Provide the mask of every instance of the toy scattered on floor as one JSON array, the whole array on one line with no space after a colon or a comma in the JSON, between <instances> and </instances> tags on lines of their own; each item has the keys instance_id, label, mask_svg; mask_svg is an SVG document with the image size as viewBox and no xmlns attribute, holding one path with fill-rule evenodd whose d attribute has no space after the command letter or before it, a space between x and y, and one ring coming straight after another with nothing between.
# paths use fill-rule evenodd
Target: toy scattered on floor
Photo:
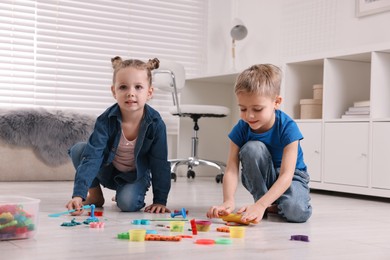
<instances>
[{"instance_id":1,"label":"toy scattered on floor","mask_svg":"<svg viewBox=\"0 0 390 260\"><path fill-rule=\"evenodd\" d=\"M13 205L9 204L11 205L6 205L0 206L0 240L16 239L29 238L29 233L35 230L34 220L34 216L30 214L24 210L22 205Z\"/></svg>"},{"instance_id":2,"label":"toy scattered on floor","mask_svg":"<svg viewBox=\"0 0 390 260\"><path fill-rule=\"evenodd\" d=\"M181 210L175 210L172 212L177 213L182 212L182 208ZM185 210L187 217L189 212L188 210L187 210Z\"/></svg>"},{"instance_id":3,"label":"toy scattered on floor","mask_svg":"<svg viewBox=\"0 0 390 260\"><path fill-rule=\"evenodd\" d=\"M197 235L197 228L195 219L193 219L190 221L191 225L191 229L193 230L191 230L193 235Z\"/></svg>"},{"instance_id":4,"label":"toy scattered on floor","mask_svg":"<svg viewBox=\"0 0 390 260\"><path fill-rule=\"evenodd\" d=\"M172 218L157 218L155 219L149 219L149 221L172 221ZM176 219L173 221L188 221L188 219Z\"/></svg>"},{"instance_id":5,"label":"toy scattered on floor","mask_svg":"<svg viewBox=\"0 0 390 260\"><path fill-rule=\"evenodd\" d=\"M182 208L181 211L177 211L171 212L171 217L173 218L177 216L182 216L185 220L187 216L185 208Z\"/></svg>"},{"instance_id":6,"label":"toy scattered on floor","mask_svg":"<svg viewBox=\"0 0 390 260\"><path fill-rule=\"evenodd\" d=\"M103 222L91 222L90 224L89 222L89 227L92 228L104 228L105 223Z\"/></svg>"},{"instance_id":7,"label":"toy scattered on floor","mask_svg":"<svg viewBox=\"0 0 390 260\"><path fill-rule=\"evenodd\" d=\"M211 239L199 239L195 241L196 244L207 245L211 245L215 244L215 240Z\"/></svg>"},{"instance_id":8,"label":"toy scattered on floor","mask_svg":"<svg viewBox=\"0 0 390 260\"><path fill-rule=\"evenodd\" d=\"M103 211L95 211L94 214L95 216L100 217L98 216L102 217L103 215ZM91 212L88 212L88 216L91 216Z\"/></svg>"},{"instance_id":9,"label":"toy scattered on floor","mask_svg":"<svg viewBox=\"0 0 390 260\"><path fill-rule=\"evenodd\" d=\"M218 232L222 232L229 233L230 231L229 227L225 226L221 226L223 227L217 227L216 230Z\"/></svg>"},{"instance_id":10,"label":"toy scattered on floor","mask_svg":"<svg viewBox=\"0 0 390 260\"><path fill-rule=\"evenodd\" d=\"M150 225L150 220L146 219L134 219L136 220L132 220L131 224L138 225Z\"/></svg>"},{"instance_id":11,"label":"toy scattered on floor","mask_svg":"<svg viewBox=\"0 0 390 260\"><path fill-rule=\"evenodd\" d=\"M225 245L232 244L233 240L232 242L232 239L226 238L217 238L219 239L215 239L215 243L218 244L223 244Z\"/></svg>"},{"instance_id":12,"label":"toy scattered on floor","mask_svg":"<svg viewBox=\"0 0 390 260\"><path fill-rule=\"evenodd\" d=\"M244 238L245 236L245 229L247 229L243 226L233 226L229 228L230 239L231 238Z\"/></svg>"},{"instance_id":13,"label":"toy scattered on floor","mask_svg":"<svg viewBox=\"0 0 390 260\"><path fill-rule=\"evenodd\" d=\"M292 235L290 239L290 240L301 241L305 242L309 242L309 237L305 235Z\"/></svg>"},{"instance_id":14,"label":"toy scattered on floor","mask_svg":"<svg viewBox=\"0 0 390 260\"><path fill-rule=\"evenodd\" d=\"M171 221L170 224L170 231L173 232L183 232L184 228L184 222L182 221Z\"/></svg>"},{"instance_id":15,"label":"toy scattered on floor","mask_svg":"<svg viewBox=\"0 0 390 260\"><path fill-rule=\"evenodd\" d=\"M182 237L180 236L168 236L160 235L148 234L146 235L145 236L145 240L150 241L169 241L176 242L181 241Z\"/></svg>"},{"instance_id":16,"label":"toy scattered on floor","mask_svg":"<svg viewBox=\"0 0 390 260\"><path fill-rule=\"evenodd\" d=\"M93 222L99 222L99 219L97 217L96 218L94 213L95 211L95 206L96 205L92 204L90 206L91 211L90 212L90 217L87 218L83 223L88 225Z\"/></svg>"},{"instance_id":17,"label":"toy scattered on floor","mask_svg":"<svg viewBox=\"0 0 390 260\"><path fill-rule=\"evenodd\" d=\"M64 222L60 225L63 226L70 227L72 226L81 225L81 222L77 222L74 217L70 222Z\"/></svg>"},{"instance_id":18,"label":"toy scattered on floor","mask_svg":"<svg viewBox=\"0 0 390 260\"><path fill-rule=\"evenodd\" d=\"M208 232L210 230L211 222L212 221L202 220L197 220L196 222L195 220L197 230L201 232Z\"/></svg>"},{"instance_id":19,"label":"toy scattered on floor","mask_svg":"<svg viewBox=\"0 0 390 260\"><path fill-rule=\"evenodd\" d=\"M118 239L122 239L127 240L125 239L129 240L130 237L129 232L125 232L123 233L119 233L117 236Z\"/></svg>"},{"instance_id":20,"label":"toy scattered on floor","mask_svg":"<svg viewBox=\"0 0 390 260\"><path fill-rule=\"evenodd\" d=\"M58 217L62 215L71 213L77 211L76 209L71 209L73 210L70 210L62 212L50 214L47 216L52 217ZM91 208L92 205L85 205L80 209L87 209Z\"/></svg>"},{"instance_id":21,"label":"toy scattered on floor","mask_svg":"<svg viewBox=\"0 0 390 260\"><path fill-rule=\"evenodd\" d=\"M221 217L222 220L226 222L232 222L244 225L249 225L250 223L257 224L253 221L247 222L242 221L241 218L242 216L239 214L231 213L231 214L224 216Z\"/></svg>"}]
</instances>

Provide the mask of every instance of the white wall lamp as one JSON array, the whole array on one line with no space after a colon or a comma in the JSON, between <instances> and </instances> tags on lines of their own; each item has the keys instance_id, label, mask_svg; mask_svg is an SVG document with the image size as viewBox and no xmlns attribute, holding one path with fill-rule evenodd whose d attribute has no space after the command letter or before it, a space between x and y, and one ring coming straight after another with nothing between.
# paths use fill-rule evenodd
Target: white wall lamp
<instances>
[{"instance_id":1,"label":"white wall lamp","mask_svg":"<svg viewBox=\"0 0 390 260\"><path fill-rule=\"evenodd\" d=\"M243 39L247 36L248 32L247 28L246 27L240 19L236 18L233 21L233 26L230 32L230 34L232 38L232 52L233 70L237 69L236 68L235 63L236 54L235 53L235 47L236 43L235 42Z\"/></svg>"}]
</instances>

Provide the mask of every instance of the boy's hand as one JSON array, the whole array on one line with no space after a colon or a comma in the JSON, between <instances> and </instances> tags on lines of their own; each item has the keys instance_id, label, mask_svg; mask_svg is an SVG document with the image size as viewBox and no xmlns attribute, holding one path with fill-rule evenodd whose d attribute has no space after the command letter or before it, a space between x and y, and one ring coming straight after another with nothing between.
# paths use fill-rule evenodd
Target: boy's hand
<instances>
[{"instance_id":1,"label":"boy's hand","mask_svg":"<svg viewBox=\"0 0 390 260\"><path fill-rule=\"evenodd\" d=\"M69 210L77 209L76 210L76 211L71 213L71 215L75 216L80 215L82 214L84 210L81 208L83 207L82 198L80 197L75 197L67 203L65 207Z\"/></svg>"},{"instance_id":2,"label":"boy's hand","mask_svg":"<svg viewBox=\"0 0 390 260\"><path fill-rule=\"evenodd\" d=\"M220 218L221 216L225 216L230 214L234 210L234 206L232 205L222 205L218 206L212 206L208 211L206 215L209 218Z\"/></svg>"},{"instance_id":3,"label":"boy's hand","mask_svg":"<svg viewBox=\"0 0 390 260\"><path fill-rule=\"evenodd\" d=\"M249 222L253 221L255 223L259 223L263 217L266 208L260 205L256 204L252 204L252 205L241 207L237 212L237 214L241 214L242 215L241 220L244 222Z\"/></svg>"},{"instance_id":4,"label":"boy's hand","mask_svg":"<svg viewBox=\"0 0 390 260\"><path fill-rule=\"evenodd\" d=\"M146 207L145 207L144 211L150 213L170 213L171 211L167 208L166 207L166 206L159 204L152 204L150 205Z\"/></svg>"}]
</instances>

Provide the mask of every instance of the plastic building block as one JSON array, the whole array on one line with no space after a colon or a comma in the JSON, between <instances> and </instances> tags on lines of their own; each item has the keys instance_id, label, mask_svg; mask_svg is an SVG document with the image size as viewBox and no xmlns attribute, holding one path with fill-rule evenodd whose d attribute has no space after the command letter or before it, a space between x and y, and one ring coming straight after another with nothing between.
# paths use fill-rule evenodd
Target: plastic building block
<instances>
[{"instance_id":1,"label":"plastic building block","mask_svg":"<svg viewBox=\"0 0 390 260\"><path fill-rule=\"evenodd\" d=\"M195 219L193 219L190 221L191 225L192 233L193 235L197 235L197 228Z\"/></svg>"},{"instance_id":2,"label":"plastic building block","mask_svg":"<svg viewBox=\"0 0 390 260\"><path fill-rule=\"evenodd\" d=\"M290 239L290 240L301 241L305 242L309 242L309 237L305 235L292 235Z\"/></svg>"},{"instance_id":3,"label":"plastic building block","mask_svg":"<svg viewBox=\"0 0 390 260\"><path fill-rule=\"evenodd\" d=\"M117 235L117 238L120 239L125 239L129 240L130 238L129 232L123 232L125 233L121 233Z\"/></svg>"},{"instance_id":4,"label":"plastic building block","mask_svg":"<svg viewBox=\"0 0 390 260\"><path fill-rule=\"evenodd\" d=\"M99 217L103 216L103 211L95 211L94 214L96 216L101 216ZM88 212L88 216L91 216L91 212Z\"/></svg>"}]
</instances>

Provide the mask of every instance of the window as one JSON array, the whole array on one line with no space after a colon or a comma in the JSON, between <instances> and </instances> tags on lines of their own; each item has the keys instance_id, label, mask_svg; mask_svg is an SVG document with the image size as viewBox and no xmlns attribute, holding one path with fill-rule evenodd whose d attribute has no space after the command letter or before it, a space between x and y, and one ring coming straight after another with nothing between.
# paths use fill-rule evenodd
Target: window
<instances>
[{"instance_id":1,"label":"window","mask_svg":"<svg viewBox=\"0 0 390 260\"><path fill-rule=\"evenodd\" d=\"M51 109L64 109L81 111L98 115L115 102L111 95L110 89L112 78L111 57L120 56L125 59L134 58L146 61L155 57L181 62L186 68L187 77L200 74L204 57L207 16L207 1L197 0L174 1L142 0L97 0L91 1L65 0L3 0L0 4L0 58L1 73L0 86L0 107L43 107ZM169 134L175 134L178 129L178 119L169 115L167 108L171 103L171 95L156 92L151 105L159 110L167 124Z\"/></svg>"}]
</instances>

